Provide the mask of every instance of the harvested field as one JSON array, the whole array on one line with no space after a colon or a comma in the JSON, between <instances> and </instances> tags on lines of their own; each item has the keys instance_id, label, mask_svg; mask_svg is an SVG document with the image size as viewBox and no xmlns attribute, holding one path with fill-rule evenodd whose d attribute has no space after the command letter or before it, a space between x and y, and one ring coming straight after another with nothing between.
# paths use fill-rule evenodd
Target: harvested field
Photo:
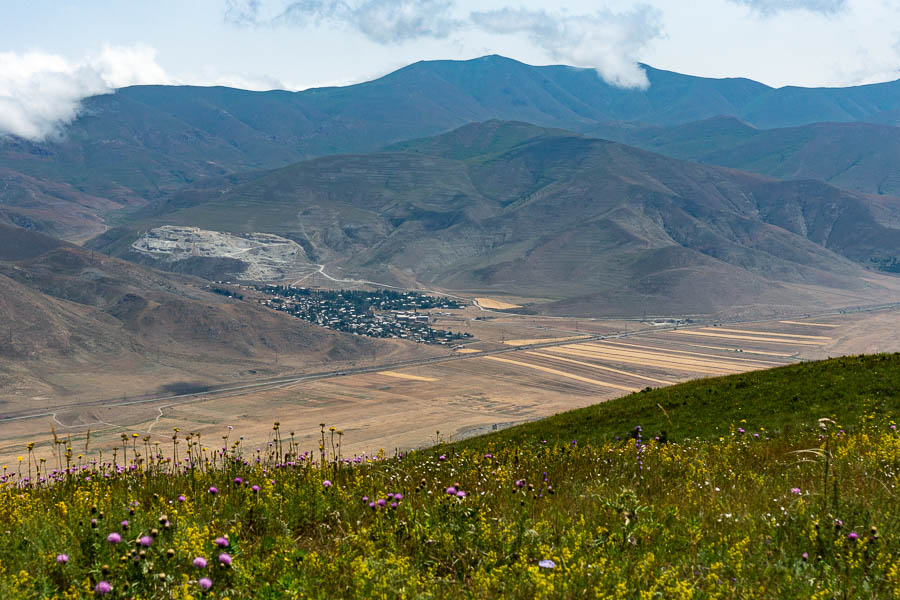
<instances>
[{"instance_id":1,"label":"harvested field","mask_svg":"<svg viewBox=\"0 0 900 600\"><path fill-rule=\"evenodd\" d=\"M478 303L479 306L488 309L503 310L519 308L522 306L495 299L482 297L473 299Z\"/></svg>"},{"instance_id":2,"label":"harvested field","mask_svg":"<svg viewBox=\"0 0 900 600\"><path fill-rule=\"evenodd\" d=\"M507 340L502 343L511 346L519 346L543 343L554 342L571 341L588 338L589 336L581 335L583 336L575 336L552 338L542 338L522 339Z\"/></svg>"},{"instance_id":3,"label":"harvested field","mask_svg":"<svg viewBox=\"0 0 900 600\"><path fill-rule=\"evenodd\" d=\"M438 381L438 378L426 377L409 374L401 373L393 371L381 371L377 374L385 376L401 379L431 382Z\"/></svg>"}]
</instances>

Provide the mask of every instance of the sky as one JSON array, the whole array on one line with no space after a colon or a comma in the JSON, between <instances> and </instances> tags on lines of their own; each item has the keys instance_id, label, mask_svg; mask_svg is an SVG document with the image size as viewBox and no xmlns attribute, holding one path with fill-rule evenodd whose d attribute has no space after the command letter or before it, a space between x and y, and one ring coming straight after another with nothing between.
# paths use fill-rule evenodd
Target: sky
<instances>
[{"instance_id":1,"label":"sky","mask_svg":"<svg viewBox=\"0 0 900 600\"><path fill-rule=\"evenodd\" d=\"M302 89L367 81L419 60L475 58L486 54L500 54L531 64L564 64L592 68L609 84L644 88L648 83L638 62L687 74L715 77L748 77L769 85L842 86L900 79L900 0L569 0L563 4L529 0L87 0L0 0L0 132L35 139L45 138L78 114L80 99L128 85L153 83L233 86L248 89Z\"/></svg>"}]
</instances>

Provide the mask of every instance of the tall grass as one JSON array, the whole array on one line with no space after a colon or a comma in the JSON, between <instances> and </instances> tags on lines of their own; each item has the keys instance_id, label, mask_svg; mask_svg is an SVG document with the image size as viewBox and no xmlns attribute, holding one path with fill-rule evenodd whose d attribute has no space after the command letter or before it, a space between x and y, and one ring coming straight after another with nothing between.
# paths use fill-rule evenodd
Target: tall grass
<instances>
[{"instance_id":1,"label":"tall grass","mask_svg":"<svg viewBox=\"0 0 900 600\"><path fill-rule=\"evenodd\" d=\"M191 433L173 432L173 444L166 449L126 435L115 459L81 460L62 444L59 456L42 462L27 449L18 467L6 471L0 491L0 598L91 598L96 596L147 598L802 598L900 598L900 438L889 410L896 406L896 396L858 403L856 413L799 425L782 413L758 420L724 420L695 436L665 437L637 421L611 435L600 426L561 438L559 427L578 413L564 414L549 422L457 444L443 444L407 455L342 457L339 431L322 426L320 448L301 449L275 425L269 444L249 448L227 430L210 444ZM841 370L848 395L870 376L873 362L863 360ZM657 409L670 431L686 413ZM702 382L704 386L729 389L734 377ZM803 369L819 369L822 365L800 365L794 373L801 382ZM671 400L694 387L668 389ZM615 416L624 408L614 403L608 410ZM784 378L780 369L767 376Z\"/></svg>"}]
</instances>

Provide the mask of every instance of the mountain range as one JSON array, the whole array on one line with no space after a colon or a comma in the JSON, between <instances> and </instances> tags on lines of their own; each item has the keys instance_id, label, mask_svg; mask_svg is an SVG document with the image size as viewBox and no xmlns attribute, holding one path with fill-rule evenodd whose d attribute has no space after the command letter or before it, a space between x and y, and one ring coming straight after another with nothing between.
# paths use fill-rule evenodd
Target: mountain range
<instances>
[{"instance_id":1,"label":"mountain range","mask_svg":"<svg viewBox=\"0 0 900 600\"><path fill-rule=\"evenodd\" d=\"M889 296L890 284L877 282L861 268L896 264L900 232L883 224L869 197L814 181L783 181L670 158L621 144L518 122L493 121L468 125L440 136L402 143L378 153L321 157L272 171L256 173L242 181L225 178L188 189L137 213L134 222L91 241L91 247L128 258L138 233L167 223L240 233L267 231L297 241L311 259L345 275L396 285L515 294L546 299L532 309L543 313L615 316L633 315L638 297L642 310L656 314L713 313L736 307L822 305L821 295Z\"/></svg>"},{"instance_id":2,"label":"mountain range","mask_svg":"<svg viewBox=\"0 0 900 600\"><path fill-rule=\"evenodd\" d=\"M750 80L693 77L643 66L650 82L648 89L621 89L605 83L594 70L559 66L534 67L495 55L470 61L422 61L368 83L295 92L252 92L227 88L137 86L86 99L82 113L58 138L40 142L8 137L0 139L0 220L79 243L98 235L86 247L139 261L129 246L142 231L169 223L235 233L272 232L300 243L309 260L342 274L405 286L513 293L540 300L529 309L550 314L712 313L763 306L821 306L891 295L892 279L872 273L900 271L900 174L900 82L834 89L772 88ZM210 277L224 275L239 261L221 261L192 271Z\"/></svg>"}]
</instances>

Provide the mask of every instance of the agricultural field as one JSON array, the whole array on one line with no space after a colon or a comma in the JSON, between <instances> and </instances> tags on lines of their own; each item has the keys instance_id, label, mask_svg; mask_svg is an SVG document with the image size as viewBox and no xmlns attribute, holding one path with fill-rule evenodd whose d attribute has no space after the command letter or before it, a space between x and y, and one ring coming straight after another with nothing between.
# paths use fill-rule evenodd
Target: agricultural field
<instances>
[{"instance_id":1,"label":"agricultural field","mask_svg":"<svg viewBox=\"0 0 900 600\"><path fill-rule=\"evenodd\" d=\"M854 353L899 350L900 312L865 313L739 324L694 326L666 329L633 322L586 321L556 320L504 315L497 320L464 319L471 307L445 318L459 318L481 327L476 336L482 341L459 348L450 359L439 355L407 366L377 368L378 361L342 365L328 377L286 379L270 383L241 385L218 393L141 402L111 400L100 406L62 408L36 418L0 421L0 465L13 461L31 440L49 448L52 428L87 453L117 445L123 432L166 444L174 427L199 433L212 441L228 426L239 428L248 443L267 443L275 419L305 448L315 447L319 422L338 424L344 432L344 449L354 453L422 447L440 439L453 440L496 430L650 388L658 388L698 378L720 376L787 365L800 361Z\"/></svg>"}]
</instances>

